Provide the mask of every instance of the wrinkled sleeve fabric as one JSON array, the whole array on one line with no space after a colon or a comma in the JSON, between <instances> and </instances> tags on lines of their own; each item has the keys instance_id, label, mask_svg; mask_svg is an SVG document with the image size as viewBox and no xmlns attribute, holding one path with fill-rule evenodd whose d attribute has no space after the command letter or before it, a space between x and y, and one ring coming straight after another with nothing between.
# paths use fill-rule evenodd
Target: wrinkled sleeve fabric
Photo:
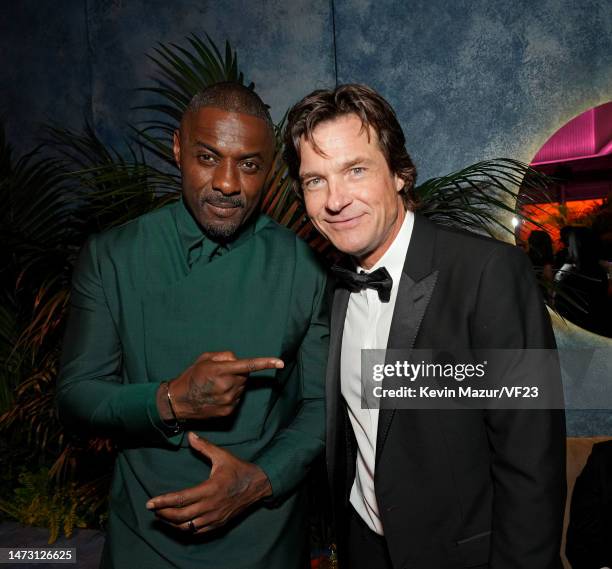
<instances>
[{"instance_id":1,"label":"wrinkled sleeve fabric","mask_svg":"<svg viewBox=\"0 0 612 569\"><path fill-rule=\"evenodd\" d=\"M531 410L502 409L486 411L486 424L492 455L491 469L494 486L492 545L489 566L493 569L557 569L561 568L560 547L565 496L565 422L563 409ZM473 319L473 345L480 348L501 349L556 349L554 334L530 265L524 253L513 247L504 247L496 250L486 262L480 281L477 304ZM561 390L560 372L547 370L547 375L552 376ZM539 374L535 368L532 373Z\"/></svg>"},{"instance_id":2,"label":"wrinkled sleeve fabric","mask_svg":"<svg viewBox=\"0 0 612 569\"><path fill-rule=\"evenodd\" d=\"M124 383L121 373L122 359L122 348L120 339L102 280L97 248L97 237L93 236L83 247L73 275L72 288L68 321L64 339L57 388L56 403L61 422L73 433L109 437L124 437L129 440L138 440L140 444L158 445L162 444L179 445L183 434L169 436L165 430L157 409L156 394L159 384L144 382Z\"/></svg>"},{"instance_id":3,"label":"wrinkled sleeve fabric","mask_svg":"<svg viewBox=\"0 0 612 569\"><path fill-rule=\"evenodd\" d=\"M279 500L294 490L297 485L304 479L312 463L323 450L325 442L325 422L324 381L329 339L329 327L328 298L325 275L321 272L318 282L318 290L314 300L311 320L299 350L297 362L301 386L302 399L295 417L284 429L280 430L254 461L262 468L269 478L273 493L271 501Z\"/></svg>"}]
</instances>

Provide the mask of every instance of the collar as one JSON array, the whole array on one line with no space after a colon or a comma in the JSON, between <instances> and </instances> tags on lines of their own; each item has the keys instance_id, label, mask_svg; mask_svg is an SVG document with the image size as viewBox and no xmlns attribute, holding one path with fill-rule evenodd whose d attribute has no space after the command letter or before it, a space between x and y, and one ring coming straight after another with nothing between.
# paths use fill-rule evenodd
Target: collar
<instances>
[{"instance_id":1,"label":"collar","mask_svg":"<svg viewBox=\"0 0 612 569\"><path fill-rule=\"evenodd\" d=\"M191 251L203 244L208 246L212 251L218 247L231 250L245 241L254 234L257 221L261 216L257 213L253 214L245 224L239 228L232 240L225 243L218 243L208 238L197 222L188 210L187 206L182 197L176 203L173 211L178 234L182 248L187 258L189 257Z\"/></svg>"},{"instance_id":2,"label":"collar","mask_svg":"<svg viewBox=\"0 0 612 569\"><path fill-rule=\"evenodd\" d=\"M393 279L393 287L396 288L399 284L408 249L413 232L415 215L412 211L406 210L405 217L398 233L393 241L387 250L371 269L366 270L361 267L358 268L369 274L381 267L385 267Z\"/></svg>"}]
</instances>

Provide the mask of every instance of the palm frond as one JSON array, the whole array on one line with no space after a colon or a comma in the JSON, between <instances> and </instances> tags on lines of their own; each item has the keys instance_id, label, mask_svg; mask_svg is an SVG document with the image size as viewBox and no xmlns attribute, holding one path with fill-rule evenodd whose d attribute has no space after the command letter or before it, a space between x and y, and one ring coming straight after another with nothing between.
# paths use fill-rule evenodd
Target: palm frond
<instances>
[{"instance_id":1,"label":"palm frond","mask_svg":"<svg viewBox=\"0 0 612 569\"><path fill-rule=\"evenodd\" d=\"M538 224L521 213L520 207L525 200L533 203L535 195L544 196L551 182L547 177L521 162L512 159L500 158L480 162L448 175L429 179L415 188L415 193L420 204L419 211L424 215L443 225L455 226L496 237L501 234L514 235L514 228L499 221L507 214Z\"/></svg>"},{"instance_id":2,"label":"palm frond","mask_svg":"<svg viewBox=\"0 0 612 569\"><path fill-rule=\"evenodd\" d=\"M148 58L155 64L156 74L154 78L156 85L139 88L140 91L154 95L155 102L135 107L159 118L145 120L135 131L142 146L174 167L171 143L172 135L191 99L197 92L210 85L224 81L230 81L244 84L244 77L238 66L237 54L226 41L224 56L207 34L206 41L193 34L187 38L189 49L173 43L159 45ZM248 88L255 88L252 82Z\"/></svg>"},{"instance_id":3,"label":"palm frond","mask_svg":"<svg viewBox=\"0 0 612 569\"><path fill-rule=\"evenodd\" d=\"M121 224L178 198L180 190L180 179L177 174L164 172L148 163L145 158L143 148L126 142L127 158L113 148L105 145L90 126L86 125L85 132L81 134L66 129L54 127L48 130L48 140L63 158L65 168L70 172L69 177L74 185L78 188L76 192L79 202L79 216L85 225L84 230L87 234Z\"/></svg>"}]
</instances>

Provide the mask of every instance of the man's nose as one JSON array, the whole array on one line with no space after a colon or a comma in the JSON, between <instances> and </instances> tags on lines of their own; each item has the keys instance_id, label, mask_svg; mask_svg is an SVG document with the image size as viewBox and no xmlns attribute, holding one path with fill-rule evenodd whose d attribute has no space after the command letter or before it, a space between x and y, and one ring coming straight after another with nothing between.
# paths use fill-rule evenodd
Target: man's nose
<instances>
[{"instance_id":1,"label":"man's nose","mask_svg":"<svg viewBox=\"0 0 612 569\"><path fill-rule=\"evenodd\" d=\"M213 189L217 190L226 195L240 193L240 183L237 165L230 160L222 160L216 168L214 174L212 182Z\"/></svg>"},{"instance_id":2,"label":"man's nose","mask_svg":"<svg viewBox=\"0 0 612 569\"><path fill-rule=\"evenodd\" d=\"M328 183L328 188L326 204L326 208L330 211L337 213L351 203L352 199L349 189L345 183L341 181L329 180Z\"/></svg>"}]
</instances>

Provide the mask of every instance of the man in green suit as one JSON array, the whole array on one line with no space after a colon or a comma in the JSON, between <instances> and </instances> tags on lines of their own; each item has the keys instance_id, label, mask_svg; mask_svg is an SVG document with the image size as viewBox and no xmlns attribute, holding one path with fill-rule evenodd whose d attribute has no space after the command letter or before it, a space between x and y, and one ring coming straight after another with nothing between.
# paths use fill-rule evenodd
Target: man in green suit
<instances>
[{"instance_id":1,"label":"man in green suit","mask_svg":"<svg viewBox=\"0 0 612 569\"><path fill-rule=\"evenodd\" d=\"M57 397L60 418L70 430L114 438L118 449L110 500L110 520L102 567L230 569L299 568L304 560L306 531L302 479L324 444L323 382L328 336L324 274L308 247L291 232L257 211L274 153L273 127L266 107L252 91L236 84L222 83L203 90L193 98L174 137L174 154L182 174L182 200L90 239L82 251L75 273Z\"/></svg>"}]
</instances>

